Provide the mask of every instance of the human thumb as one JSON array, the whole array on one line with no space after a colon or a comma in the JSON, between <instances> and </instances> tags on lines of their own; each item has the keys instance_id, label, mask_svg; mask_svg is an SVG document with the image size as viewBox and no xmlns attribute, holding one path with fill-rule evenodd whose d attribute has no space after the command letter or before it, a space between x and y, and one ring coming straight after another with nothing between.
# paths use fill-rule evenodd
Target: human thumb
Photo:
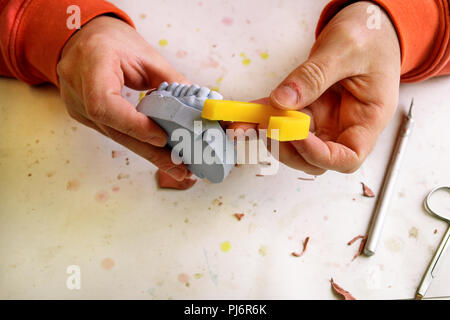
<instances>
[{"instance_id":1,"label":"human thumb","mask_svg":"<svg viewBox=\"0 0 450 320\"><path fill-rule=\"evenodd\" d=\"M308 60L298 67L271 93L270 98L272 105L281 109L301 109L311 104L316 100L331 86L346 76L343 71L335 61L326 59L319 56L311 56Z\"/></svg>"}]
</instances>

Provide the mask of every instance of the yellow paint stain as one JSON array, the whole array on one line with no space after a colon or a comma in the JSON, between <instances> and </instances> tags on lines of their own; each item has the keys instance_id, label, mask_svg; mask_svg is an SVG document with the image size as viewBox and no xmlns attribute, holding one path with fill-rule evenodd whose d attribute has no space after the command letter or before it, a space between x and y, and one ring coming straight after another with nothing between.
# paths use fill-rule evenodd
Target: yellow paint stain
<instances>
[{"instance_id":1,"label":"yellow paint stain","mask_svg":"<svg viewBox=\"0 0 450 320\"><path fill-rule=\"evenodd\" d=\"M269 58L269 54L266 52L262 52L264 53L260 53L260 57L265 60Z\"/></svg>"},{"instance_id":2,"label":"yellow paint stain","mask_svg":"<svg viewBox=\"0 0 450 320\"><path fill-rule=\"evenodd\" d=\"M267 254L267 247L265 246L261 246L259 249L259 254L263 256L266 256Z\"/></svg>"},{"instance_id":3,"label":"yellow paint stain","mask_svg":"<svg viewBox=\"0 0 450 320\"><path fill-rule=\"evenodd\" d=\"M219 84L223 81L223 77L219 77L216 81L217 84Z\"/></svg>"},{"instance_id":4,"label":"yellow paint stain","mask_svg":"<svg viewBox=\"0 0 450 320\"><path fill-rule=\"evenodd\" d=\"M147 92L140 92L139 97L139 102L145 97L146 93Z\"/></svg>"},{"instance_id":5,"label":"yellow paint stain","mask_svg":"<svg viewBox=\"0 0 450 320\"><path fill-rule=\"evenodd\" d=\"M240 55L240 57L245 58L246 56L244 52L241 52Z\"/></svg>"},{"instance_id":6,"label":"yellow paint stain","mask_svg":"<svg viewBox=\"0 0 450 320\"><path fill-rule=\"evenodd\" d=\"M159 45L163 47L168 45L168 40L166 39L162 39L158 41Z\"/></svg>"},{"instance_id":7,"label":"yellow paint stain","mask_svg":"<svg viewBox=\"0 0 450 320\"><path fill-rule=\"evenodd\" d=\"M246 58L242 60L242 64L246 66L250 65L251 64L251 60L247 58Z\"/></svg>"},{"instance_id":8,"label":"yellow paint stain","mask_svg":"<svg viewBox=\"0 0 450 320\"><path fill-rule=\"evenodd\" d=\"M220 88L218 87L212 87L211 90L218 92L220 92Z\"/></svg>"},{"instance_id":9,"label":"yellow paint stain","mask_svg":"<svg viewBox=\"0 0 450 320\"><path fill-rule=\"evenodd\" d=\"M196 28L195 30L196 32L200 32L200 28Z\"/></svg>"},{"instance_id":10,"label":"yellow paint stain","mask_svg":"<svg viewBox=\"0 0 450 320\"><path fill-rule=\"evenodd\" d=\"M226 242L221 243L220 247L223 252L227 252L231 250L231 243L228 241L224 241Z\"/></svg>"},{"instance_id":11,"label":"yellow paint stain","mask_svg":"<svg viewBox=\"0 0 450 320\"><path fill-rule=\"evenodd\" d=\"M194 278L197 279L199 279L203 277L203 274L201 273L196 273L195 275L194 273Z\"/></svg>"}]
</instances>

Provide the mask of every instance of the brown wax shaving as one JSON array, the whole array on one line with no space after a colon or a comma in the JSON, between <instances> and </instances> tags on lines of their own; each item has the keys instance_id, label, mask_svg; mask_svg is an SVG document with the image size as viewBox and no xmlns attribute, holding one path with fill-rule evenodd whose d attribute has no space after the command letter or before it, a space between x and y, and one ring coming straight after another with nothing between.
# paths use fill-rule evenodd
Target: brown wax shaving
<instances>
[{"instance_id":1,"label":"brown wax shaving","mask_svg":"<svg viewBox=\"0 0 450 320\"><path fill-rule=\"evenodd\" d=\"M260 174L256 174L257 177L264 177L264 175Z\"/></svg>"},{"instance_id":2,"label":"brown wax shaving","mask_svg":"<svg viewBox=\"0 0 450 320\"><path fill-rule=\"evenodd\" d=\"M178 181L176 180L171 176L163 171L159 170L157 172L157 179L158 185L160 188L164 188L180 190L186 190L192 187L197 181L198 180L194 179L187 178L182 181Z\"/></svg>"},{"instance_id":3,"label":"brown wax shaving","mask_svg":"<svg viewBox=\"0 0 450 320\"><path fill-rule=\"evenodd\" d=\"M303 247L302 252L298 253L294 252L291 253L292 256L297 257L301 257L305 252L307 248L307 247L310 237L306 237L304 241L303 242Z\"/></svg>"},{"instance_id":4,"label":"brown wax shaving","mask_svg":"<svg viewBox=\"0 0 450 320\"><path fill-rule=\"evenodd\" d=\"M354 256L352 260L353 261L361 255L364 249L365 244L367 240L367 236L359 235L358 235L348 242L347 245L351 245L359 239L362 239L358 250L356 254Z\"/></svg>"},{"instance_id":5,"label":"brown wax shaving","mask_svg":"<svg viewBox=\"0 0 450 320\"><path fill-rule=\"evenodd\" d=\"M235 213L234 215L238 221L242 221L241 220L244 216L246 214L240 213Z\"/></svg>"},{"instance_id":6,"label":"brown wax shaving","mask_svg":"<svg viewBox=\"0 0 450 320\"><path fill-rule=\"evenodd\" d=\"M367 186L362 182L361 182L363 189L363 195L366 197L375 197L375 195L373 191Z\"/></svg>"},{"instance_id":7,"label":"brown wax shaving","mask_svg":"<svg viewBox=\"0 0 450 320\"><path fill-rule=\"evenodd\" d=\"M345 299L343 300L357 300L349 292L345 290L337 284L334 281L332 277L331 280L331 286L335 293L336 293L342 297Z\"/></svg>"},{"instance_id":8,"label":"brown wax shaving","mask_svg":"<svg viewBox=\"0 0 450 320\"><path fill-rule=\"evenodd\" d=\"M315 177L313 178L298 177L297 179L299 180L308 181L315 181Z\"/></svg>"}]
</instances>

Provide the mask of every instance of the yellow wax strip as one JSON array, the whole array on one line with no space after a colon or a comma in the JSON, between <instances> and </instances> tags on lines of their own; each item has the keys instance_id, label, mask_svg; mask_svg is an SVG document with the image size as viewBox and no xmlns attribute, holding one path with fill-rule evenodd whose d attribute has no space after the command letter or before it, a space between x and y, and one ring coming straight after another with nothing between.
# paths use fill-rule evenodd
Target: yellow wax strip
<instances>
[{"instance_id":1,"label":"yellow wax strip","mask_svg":"<svg viewBox=\"0 0 450 320\"><path fill-rule=\"evenodd\" d=\"M263 128L267 128L267 137L281 141L289 141L306 139L309 133L310 117L306 114L296 111L287 111L278 109L268 105L236 101L218 100L207 99L204 104L202 117L209 120L216 120L255 123L260 124ZM278 139L276 136L272 130L278 128Z\"/></svg>"}]
</instances>

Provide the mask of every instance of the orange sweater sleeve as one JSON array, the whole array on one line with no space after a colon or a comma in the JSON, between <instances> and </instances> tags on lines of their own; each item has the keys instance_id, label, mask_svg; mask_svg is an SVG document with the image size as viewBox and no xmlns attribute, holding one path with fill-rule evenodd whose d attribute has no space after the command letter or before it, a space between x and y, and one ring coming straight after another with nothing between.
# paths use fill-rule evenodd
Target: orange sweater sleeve
<instances>
[{"instance_id":1,"label":"orange sweater sleeve","mask_svg":"<svg viewBox=\"0 0 450 320\"><path fill-rule=\"evenodd\" d=\"M450 0L370 0L383 8L390 17L397 31L402 53L402 82L414 82L427 79L434 76L446 74L450 74ZM333 0L324 9L319 20L316 31L317 36L325 26L337 12L346 6L357 1L347 0Z\"/></svg>"},{"instance_id":2,"label":"orange sweater sleeve","mask_svg":"<svg viewBox=\"0 0 450 320\"><path fill-rule=\"evenodd\" d=\"M78 29L69 29L67 22L71 15L71 11L67 12L70 5L77 5L80 9L80 22L81 26L97 16L105 14L113 15L134 26L130 18L123 12L108 2L99 0L0 0L0 75L17 78L30 84L37 84L48 82L58 85L58 79L56 71L56 66L60 58L61 51L68 40Z\"/></svg>"}]
</instances>

